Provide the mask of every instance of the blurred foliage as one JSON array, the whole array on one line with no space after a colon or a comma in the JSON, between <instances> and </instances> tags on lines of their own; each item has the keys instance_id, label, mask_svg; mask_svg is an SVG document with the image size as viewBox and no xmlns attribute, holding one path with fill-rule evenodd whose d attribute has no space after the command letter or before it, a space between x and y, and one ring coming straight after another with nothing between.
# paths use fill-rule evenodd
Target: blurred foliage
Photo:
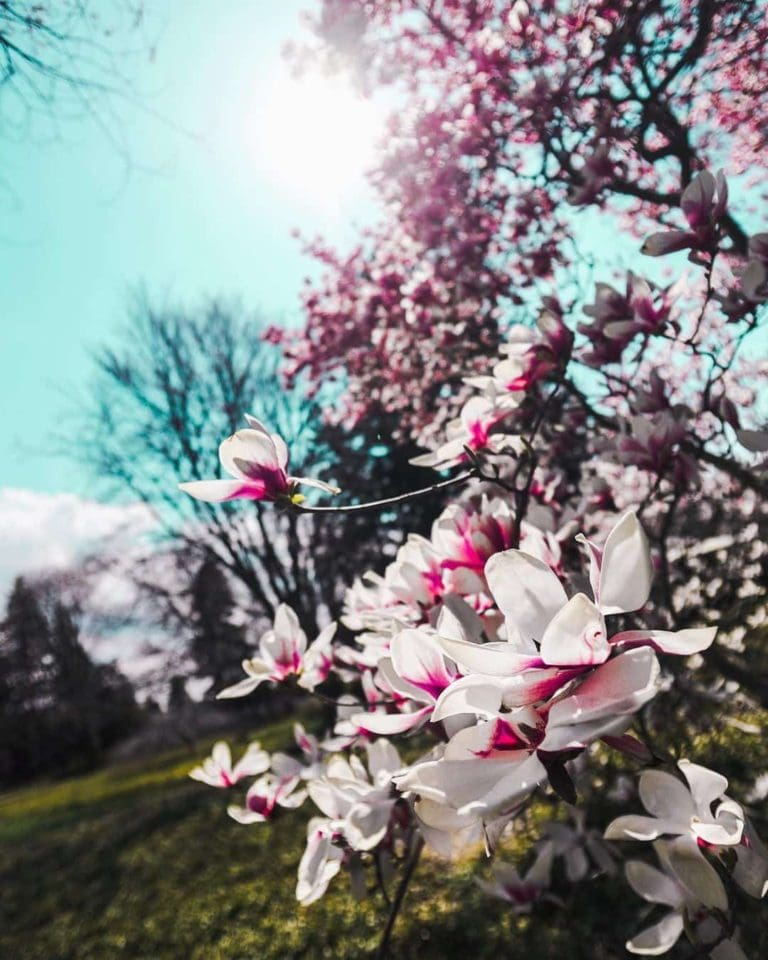
<instances>
[{"instance_id":1,"label":"blurred foliage","mask_svg":"<svg viewBox=\"0 0 768 960\"><path fill-rule=\"evenodd\" d=\"M123 765L61 784L38 786L0 796L0 886L0 956L23 960L109 960L120 957L148 960L228 960L367 957L374 954L387 911L378 891L361 903L354 901L344 875L338 876L321 902L304 909L295 904L293 890L311 804L298 811L284 811L274 825L245 828L226 817L227 794L186 779L187 772L211 747L209 741L143 762ZM612 960L627 957L622 943L641 926L644 906L620 878L601 878L569 889L558 872L554 888L564 905L540 904L533 917L514 917L506 904L489 898L474 884L474 875L488 876L484 858L471 855L451 867L427 855L418 868L396 928L391 954L392 958L513 958L534 956L543 960ZM768 769L768 742L748 730L765 724L766 714L741 716L742 727L725 724L711 729L697 745L699 758L733 775L732 794L742 799L755 770ZM526 815L524 829L500 851L505 860L526 859L538 822L552 816L554 807L545 796ZM743 940L749 957L768 956L768 931L755 901L743 902ZM291 723L285 720L255 733L267 750L283 749L291 740ZM633 768L614 752L598 751L593 761L611 783L614 773ZM615 813L615 800L598 794L590 800L595 825ZM669 957L686 958L690 950L682 944ZM650 851L639 846L626 854L648 857ZM251 739L241 735L237 748Z\"/></svg>"}]
</instances>

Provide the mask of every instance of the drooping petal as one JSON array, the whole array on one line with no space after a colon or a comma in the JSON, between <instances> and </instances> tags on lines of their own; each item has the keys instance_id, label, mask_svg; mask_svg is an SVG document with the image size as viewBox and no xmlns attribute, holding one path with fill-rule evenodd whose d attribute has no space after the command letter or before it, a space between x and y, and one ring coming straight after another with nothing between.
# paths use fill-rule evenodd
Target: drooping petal
<instances>
[{"instance_id":1,"label":"drooping petal","mask_svg":"<svg viewBox=\"0 0 768 960\"><path fill-rule=\"evenodd\" d=\"M459 813L469 814L476 813L484 815L499 814L510 810L546 779L546 770L536 754L527 754L521 751L519 757L515 755L514 760L490 764L486 761L445 762L446 794L450 802L457 807ZM462 772L459 767L467 768Z\"/></svg>"},{"instance_id":2,"label":"drooping petal","mask_svg":"<svg viewBox=\"0 0 768 960\"><path fill-rule=\"evenodd\" d=\"M679 939L684 929L684 923L681 913L671 912L663 917L659 922L641 932L626 943L626 949L633 954L648 956L659 956L669 951Z\"/></svg>"},{"instance_id":3,"label":"drooping petal","mask_svg":"<svg viewBox=\"0 0 768 960\"><path fill-rule=\"evenodd\" d=\"M579 593L569 600L558 612L549 623L542 638L540 652L541 658L547 665L560 666L571 666L602 663L609 657L610 647L607 640L604 620L596 606L583 594Z\"/></svg>"},{"instance_id":4,"label":"drooping petal","mask_svg":"<svg viewBox=\"0 0 768 960\"><path fill-rule=\"evenodd\" d=\"M265 674L261 676L249 677L220 691L217 695L216 699L227 699L236 698L248 695L252 692L264 681L271 679L270 674Z\"/></svg>"},{"instance_id":5,"label":"drooping petal","mask_svg":"<svg viewBox=\"0 0 768 960\"><path fill-rule=\"evenodd\" d=\"M648 841L657 839L665 833L665 822L655 817L630 814L618 817L608 825L604 833L604 838L610 840L633 840Z\"/></svg>"},{"instance_id":6,"label":"drooping petal","mask_svg":"<svg viewBox=\"0 0 768 960\"><path fill-rule=\"evenodd\" d=\"M311 478L299 477L289 477L287 482L316 488L333 495L337 495L341 492L341 488L329 484L322 481Z\"/></svg>"},{"instance_id":7,"label":"drooping petal","mask_svg":"<svg viewBox=\"0 0 768 960\"><path fill-rule=\"evenodd\" d=\"M433 720L437 722L447 718L464 714L474 714L480 716L491 716L496 714L502 705L502 681L498 678L490 678L471 675L455 681L439 695L433 714Z\"/></svg>"},{"instance_id":8,"label":"drooping petal","mask_svg":"<svg viewBox=\"0 0 768 960\"><path fill-rule=\"evenodd\" d=\"M547 626L557 612L567 601L565 590L556 575L546 563L520 550L509 550L493 555L485 565L485 574L491 592L508 625L518 633L523 641L540 641Z\"/></svg>"},{"instance_id":9,"label":"drooping petal","mask_svg":"<svg viewBox=\"0 0 768 960\"><path fill-rule=\"evenodd\" d=\"M191 481L178 484L179 489L196 499L211 503L225 502L236 499L264 500L268 496L264 482L237 480L222 480Z\"/></svg>"},{"instance_id":10,"label":"drooping petal","mask_svg":"<svg viewBox=\"0 0 768 960\"><path fill-rule=\"evenodd\" d=\"M634 511L628 511L620 519L610 533L603 548L600 574L599 591L596 601L604 614L632 612L644 606L650 594L652 578L652 566L648 541L644 531Z\"/></svg>"},{"instance_id":11,"label":"drooping petal","mask_svg":"<svg viewBox=\"0 0 768 960\"><path fill-rule=\"evenodd\" d=\"M403 733L420 725L429 717L432 711L431 703L418 710L408 713L397 713L389 714L378 712L372 712L353 714L350 718L351 722L359 729L368 733L384 736L389 736Z\"/></svg>"},{"instance_id":12,"label":"drooping petal","mask_svg":"<svg viewBox=\"0 0 768 960\"><path fill-rule=\"evenodd\" d=\"M340 869L344 853L340 847L333 844L333 825L319 818L313 818L308 825L307 838L307 846L299 864L296 891L296 898L303 906L314 902L324 894L330 882Z\"/></svg>"},{"instance_id":13,"label":"drooping petal","mask_svg":"<svg viewBox=\"0 0 768 960\"><path fill-rule=\"evenodd\" d=\"M689 836L677 838L666 846L670 865L681 882L704 906L720 910L724 912L728 910L728 896L717 872L702 854L694 838Z\"/></svg>"},{"instance_id":14,"label":"drooping petal","mask_svg":"<svg viewBox=\"0 0 768 960\"><path fill-rule=\"evenodd\" d=\"M709 648L714 640L718 628L699 628L676 631L650 630L634 630L624 631L614 635L609 639L612 645L623 645L630 646L647 645L652 647L656 650L670 655L689 656Z\"/></svg>"},{"instance_id":15,"label":"drooping petal","mask_svg":"<svg viewBox=\"0 0 768 960\"><path fill-rule=\"evenodd\" d=\"M642 647L624 653L597 668L573 693L554 704L548 715L548 727L563 724L583 723L612 715L631 714L655 695L660 666L651 648Z\"/></svg>"},{"instance_id":16,"label":"drooping petal","mask_svg":"<svg viewBox=\"0 0 768 960\"><path fill-rule=\"evenodd\" d=\"M627 861L625 865L625 873L628 883L637 894L648 902L666 905L675 908L681 907L685 901L681 890L671 877L654 867L642 861Z\"/></svg>"}]
</instances>

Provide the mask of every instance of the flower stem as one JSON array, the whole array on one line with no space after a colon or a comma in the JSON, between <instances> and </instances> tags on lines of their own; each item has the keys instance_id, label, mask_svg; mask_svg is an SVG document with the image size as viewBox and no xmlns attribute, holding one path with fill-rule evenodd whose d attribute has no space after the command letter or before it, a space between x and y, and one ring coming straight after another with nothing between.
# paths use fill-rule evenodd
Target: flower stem
<instances>
[{"instance_id":1,"label":"flower stem","mask_svg":"<svg viewBox=\"0 0 768 960\"><path fill-rule=\"evenodd\" d=\"M424 845L423 837L417 832L410 857L408 861L392 902L387 921L377 952L377 960L386 960L391 936L409 885L421 855Z\"/></svg>"},{"instance_id":2,"label":"flower stem","mask_svg":"<svg viewBox=\"0 0 768 960\"><path fill-rule=\"evenodd\" d=\"M337 506L318 506L298 504L291 504L289 508L301 513L347 513L380 509L432 494L438 491L462 484L479 476L477 470L473 468L472 470L424 488L392 497L365 503Z\"/></svg>"}]
</instances>

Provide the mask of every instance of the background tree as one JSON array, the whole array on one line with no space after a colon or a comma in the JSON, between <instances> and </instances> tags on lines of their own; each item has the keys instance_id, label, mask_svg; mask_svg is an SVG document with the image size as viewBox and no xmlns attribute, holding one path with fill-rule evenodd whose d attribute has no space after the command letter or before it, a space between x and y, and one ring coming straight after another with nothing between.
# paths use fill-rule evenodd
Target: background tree
<instances>
[{"instance_id":1,"label":"background tree","mask_svg":"<svg viewBox=\"0 0 768 960\"><path fill-rule=\"evenodd\" d=\"M234 623L232 618L236 603L220 563L212 557L203 560L190 587L191 629L190 653L196 664L198 675L213 678L209 692L210 696L240 679L242 660L251 655L251 649L246 640L243 625Z\"/></svg>"},{"instance_id":2,"label":"background tree","mask_svg":"<svg viewBox=\"0 0 768 960\"><path fill-rule=\"evenodd\" d=\"M84 769L98 761L107 747L132 731L141 719L130 684L112 665L93 663L80 642L77 610L65 604L52 583L43 581L35 584L18 577L9 596L0 645L0 686L4 694L0 711L0 776L7 782L35 775Z\"/></svg>"},{"instance_id":3,"label":"background tree","mask_svg":"<svg viewBox=\"0 0 768 960\"><path fill-rule=\"evenodd\" d=\"M50 3L31 0L1 0L0 5L0 102L4 131L28 128L42 115L45 128L56 127L58 119L93 114L112 131L111 113L115 97L125 98L131 87L124 73L126 58L149 47L143 32L145 4L139 0L110 0L103 2L88 0L56 0Z\"/></svg>"},{"instance_id":4,"label":"background tree","mask_svg":"<svg viewBox=\"0 0 768 960\"><path fill-rule=\"evenodd\" d=\"M155 307L143 293L135 297L121 344L101 350L96 357L97 372L83 422L77 423L75 453L86 462L109 495L132 496L154 509L163 533L145 558L133 563L133 574L176 629L186 630L190 617L202 617L195 580L201 575L230 578L236 600L257 617L271 618L278 603L287 601L297 612L309 633L317 628L317 613L335 607L365 560L394 549L402 538L402 516L390 515L300 516L251 504L245 511L232 504L207 504L179 494L177 482L220 476L218 449L221 438L244 426L243 413L252 413L288 441L291 452L290 469L293 474L323 475L365 499L372 490L410 483L415 471L407 465L408 449L394 452L392 418L379 417L357 424L354 431L324 425L324 409L335 401L333 388L309 395L301 379L286 389L280 375L281 350L265 340L265 325L235 304L212 300L195 310ZM430 510L421 509L416 525L422 529L439 506L437 501ZM212 652L217 673L224 669L224 659ZM230 630L221 641L239 646ZM200 655L200 639L192 641Z\"/></svg>"}]
</instances>

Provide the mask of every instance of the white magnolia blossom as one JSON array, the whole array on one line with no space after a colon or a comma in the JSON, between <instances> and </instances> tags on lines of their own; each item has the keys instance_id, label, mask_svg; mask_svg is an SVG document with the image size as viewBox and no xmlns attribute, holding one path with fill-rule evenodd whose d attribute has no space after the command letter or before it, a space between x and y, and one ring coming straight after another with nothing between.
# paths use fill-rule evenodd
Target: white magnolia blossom
<instances>
[{"instance_id":1,"label":"white magnolia blossom","mask_svg":"<svg viewBox=\"0 0 768 960\"><path fill-rule=\"evenodd\" d=\"M686 784L676 777L661 770L647 770L640 776L639 789L640 799L651 816L628 815L619 817L610 824L604 833L607 839L653 840L661 836L690 836L695 840L713 846L731 846L739 844L742 839L745 818L743 810L736 802L724 795L729 783L722 775L686 760L680 760L678 766L686 780Z\"/></svg>"},{"instance_id":2,"label":"white magnolia blossom","mask_svg":"<svg viewBox=\"0 0 768 960\"><path fill-rule=\"evenodd\" d=\"M392 774L402 766L398 753L392 745L382 740L367 746L368 770L356 754L332 756L327 762L322 776L310 782L308 789L311 799L325 816L311 819L307 834L307 846L299 866L296 895L299 902L306 906L322 896L330 882L340 869L345 850L366 851L374 849L383 839L389 828L392 810L396 801L391 785Z\"/></svg>"},{"instance_id":3,"label":"white magnolia blossom","mask_svg":"<svg viewBox=\"0 0 768 960\"><path fill-rule=\"evenodd\" d=\"M547 841L541 847L528 871L521 877L514 865L496 860L491 869L493 878L491 882L479 880L478 884L485 892L510 904L514 913L519 914L529 913L535 904L545 896L551 881L551 872L554 854L553 845Z\"/></svg>"},{"instance_id":4,"label":"white magnolia blossom","mask_svg":"<svg viewBox=\"0 0 768 960\"><path fill-rule=\"evenodd\" d=\"M625 870L627 881L635 892L649 903L662 905L670 909L659 920L626 942L627 951L640 956L659 956L669 951L679 939L687 925L694 937L696 945L713 945L709 955L714 960L747 960L737 942L729 937L723 937L723 928L711 911L719 911L722 915L728 910L728 897L718 874L702 855L697 846L690 838L681 838L668 844L658 840L654 845L662 870L657 869L642 861L632 860L626 863Z\"/></svg>"},{"instance_id":5,"label":"white magnolia blossom","mask_svg":"<svg viewBox=\"0 0 768 960\"><path fill-rule=\"evenodd\" d=\"M580 882L588 877L603 874L613 875L616 871L616 855L612 847L605 843L600 832L595 828L587 828L585 811L575 808L570 811L572 818L573 826L567 823L551 822L545 826L543 833L551 843L554 857L563 857L567 879L572 883Z\"/></svg>"},{"instance_id":6,"label":"white magnolia blossom","mask_svg":"<svg viewBox=\"0 0 768 960\"><path fill-rule=\"evenodd\" d=\"M189 774L191 778L215 787L228 788L234 785L244 778L261 774L270 768L270 754L262 749L259 742L255 741L247 746L245 753L233 768L230 747L225 741L218 741L213 746L211 756L205 759L201 765L195 767Z\"/></svg>"},{"instance_id":7,"label":"white magnolia blossom","mask_svg":"<svg viewBox=\"0 0 768 960\"><path fill-rule=\"evenodd\" d=\"M244 806L230 805L227 809L228 815L241 824L261 823L270 819L276 807L295 808L301 805L306 797L306 790L295 791L301 780L297 775L272 773L265 775L254 782L247 791Z\"/></svg>"},{"instance_id":8,"label":"white magnolia blossom","mask_svg":"<svg viewBox=\"0 0 768 960\"><path fill-rule=\"evenodd\" d=\"M280 604L277 609L272 630L266 632L260 640L258 657L242 661L243 669L247 675L245 679L219 692L217 698L234 698L248 695L265 681L280 682L293 675L298 676L299 686L312 690L327 677L333 661L332 641L336 630L336 622L324 628L312 644L308 646L306 636L294 611L286 604Z\"/></svg>"}]
</instances>

